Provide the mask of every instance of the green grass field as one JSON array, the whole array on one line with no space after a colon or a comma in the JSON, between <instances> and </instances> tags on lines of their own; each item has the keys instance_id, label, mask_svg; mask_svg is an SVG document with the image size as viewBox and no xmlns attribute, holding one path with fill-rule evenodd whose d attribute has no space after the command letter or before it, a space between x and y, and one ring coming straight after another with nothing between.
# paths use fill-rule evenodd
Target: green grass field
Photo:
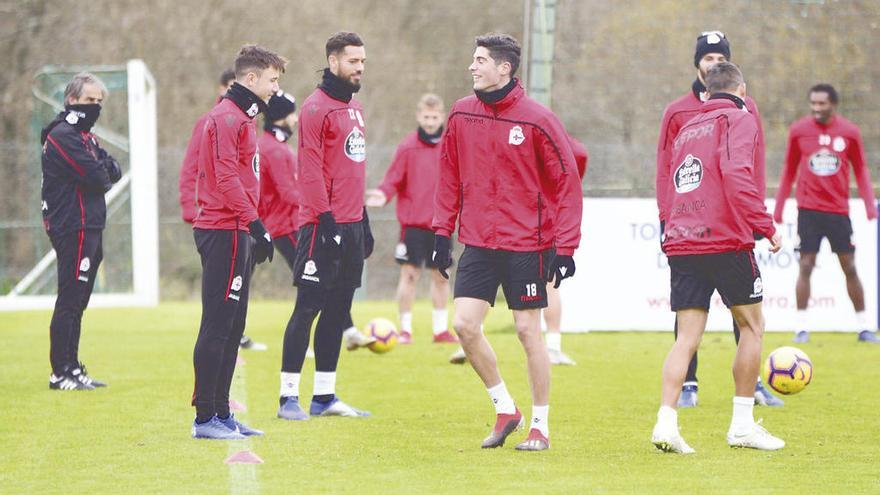
<instances>
[{"instance_id":1,"label":"green grass field","mask_svg":"<svg viewBox=\"0 0 880 495\"><path fill-rule=\"evenodd\" d=\"M271 346L268 352L244 352L233 397L249 408L238 416L267 434L244 442L197 441L190 438L192 374L191 356L201 308L194 303L166 304L154 309L87 310L80 354L94 376L110 383L109 389L77 393L48 391L48 312L0 313L0 374L4 398L0 410L0 494L98 493L323 493L332 494L411 493L561 493L738 493L879 494L880 347L857 344L853 335L819 334L803 347L816 365L811 387L779 409L755 409L770 431L786 440L787 448L774 453L728 449L724 440L731 412L733 337L728 334L706 334L700 353L700 407L679 413L683 434L698 453L692 456L661 455L649 440L658 404L660 367L672 339L668 333L594 333L564 337L564 349L578 361L578 367L554 368L550 423L553 449L543 453L519 453L512 448L525 434L517 432L503 449L481 450L479 445L495 418L486 393L470 367L446 364L454 346L429 344L429 307L421 303L416 310L416 343L384 355L342 351L337 391L342 398L375 414L369 419L325 418L302 422L276 420L281 335L293 304L286 302L252 303L247 333ZM531 411L524 359L507 310L493 309L485 328L497 352L503 376L523 412ZM374 316L395 317L392 302L356 303L353 319L361 326ZM227 466L223 459L241 449L251 449L265 464ZM768 334L764 352L788 342L790 334ZM310 395L313 361L307 360L302 387L307 402Z\"/></svg>"}]
</instances>

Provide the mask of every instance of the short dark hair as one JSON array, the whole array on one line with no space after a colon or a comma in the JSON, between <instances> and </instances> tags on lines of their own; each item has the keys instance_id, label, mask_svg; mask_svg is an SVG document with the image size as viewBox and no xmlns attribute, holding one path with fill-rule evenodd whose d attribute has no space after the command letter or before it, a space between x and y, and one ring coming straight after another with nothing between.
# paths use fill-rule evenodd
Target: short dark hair
<instances>
[{"instance_id":1,"label":"short dark hair","mask_svg":"<svg viewBox=\"0 0 880 495\"><path fill-rule=\"evenodd\" d=\"M234 62L234 71L237 78L243 77L251 70L256 70L260 72L270 67L274 67L280 72L284 73L287 59L270 50L254 44L249 44L242 47Z\"/></svg>"},{"instance_id":2,"label":"short dark hair","mask_svg":"<svg viewBox=\"0 0 880 495\"><path fill-rule=\"evenodd\" d=\"M838 104L839 96L835 88L831 84L825 83L819 83L810 88L809 94L823 92L827 94L831 103L835 105Z\"/></svg>"},{"instance_id":3,"label":"short dark hair","mask_svg":"<svg viewBox=\"0 0 880 495\"><path fill-rule=\"evenodd\" d=\"M236 76L235 71L231 68L227 68L220 74L219 81L220 86L228 86L230 81L234 80Z\"/></svg>"},{"instance_id":4,"label":"short dark hair","mask_svg":"<svg viewBox=\"0 0 880 495\"><path fill-rule=\"evenodd\" d=\"M705 80L707 91L711 94L730 92L735 91L744 81L743 75L741 71L735 64L728 62L719 62L711 67L707 73Z\"/></svg>"},{"instance_id":5,"label":"short dark hair","mask_svg":"<svg viewBox=\"0 0 880 495\"><path fill-rule=\"evenodd\" d=\"M475 37L475 43L477 47L485 47L489 52L491 57L497 62L508 62L511 66L511 77L514 76L520 64L521 50L519 43L514 37L506 34L491 33Z\"/></svg>"},{"instance_id":6,"label":"short dark hair","mask_svg":"<svg viewBox=\"0 0 880 495\"><path fill-rule=\"evenodd\" d=\"M333 54L337 54L343 51L348 46L353 46L360 47L365 45L357 33L341 31L333 34L327 41L325 47L326 58Z\"/></svg>"}]
</instances>

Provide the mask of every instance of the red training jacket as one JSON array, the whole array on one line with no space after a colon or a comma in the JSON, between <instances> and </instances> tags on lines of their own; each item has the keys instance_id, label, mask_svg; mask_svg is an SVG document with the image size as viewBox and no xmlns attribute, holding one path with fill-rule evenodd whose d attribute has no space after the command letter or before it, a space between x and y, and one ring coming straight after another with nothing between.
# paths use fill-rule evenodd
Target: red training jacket
<instances>
[{"instance_id":1,"label":"red training jacket","mask_svg":"<svg viewBox=\"0 0 880 495\"><path fill-rule=\"evenodd\" d=\"M198 154L201 144L201 137L210 112L202 115L197 121L193 128L181 167L179 174L179 203L181 207L181 216L184 221L188 223L193 223L198 213L198 208L196 196L196 191L198 179Z\"/></svg>"},{"instance_id":2,"label":"red training jacket","mask_svg":"<svg viewBox=\"0 0 880 495\"><path fill-rule=\"evenodd\" d=\"M784 204L790 193L793 181L798 176L796 199L799 208L839 214L849 214L849 169L847 162L852 165L860 195L865 204L868 219L877 219L877 209L871 182L869 169L866 164L863 144L859 128L852 122L836 114L827 125L820 124L811 116L804 117L791 125L783 170L782 169L774 216L776 222L781 223Z\"/></svg>"},{"instance_id":3,"label":"red training jacket","mask_svg":"<svg viewBox=\"0 0 880 495\"><path fill-rule=\"evenodd\" d=\"M198 155L198 193L197 202L199 211L193 227L204 229L249 231L248 224L258 218L257 207L260 192L259 177L259 159L255 126L252 118L247 116L231 99L224 98L208 114L202 134Z\"/></svg>"},{"instance_id":4,"label":"red training jacket","mask_svg":"<svg viewBox=\"0 0 880 495\"><path fill-rule=\"evenodd\" d=\"M365 125L361 103L352 98L349 103L333 98L318 87L304 102L300 116L298 133L299 183L300 199L299 226L317 222L319 213L331 211L337 223L350 223L362 221L364 203L366 152Z\"/></svg>"},{"instance_id":5,"label":"red training jacket","mask_svg":"<svg viewBox=\"0 0 880 495\"><path fill-rule=\"evenodd\" d=\"M668 217L669 212L660 207L662 196L665 192L664 185L669 183L669 168L672 152L673 141L685 123L700 114L703 102L693 91L689 92L671 103L666 107L662 120L657 149L656 190L660 212L659 219L664 222ZM752 98L746 97L744 101L746 109L755 116L758 130L758 139L754 164L754 178L757 190L762 199L766 196L765 148L764 133L761 118L756 104Z\"/></svg>"},{"instance_id":6,"label":"red training jacket","mask_svg":"<svg viewBox=\"0 0 880 495\"><path fill-rule=\"evenodd\" d=\"M579 245L582 208L582 195L574 156L564 127L550 110L525 95L523 88L517 83L511 92L495 104L484 103L474 95L458 100L452 108L441 145L440 178L436 192L433 228L438 235L450 236L459 220L459 241L470 246L518 252L537 252L555 246L559 255L571 255Z\"/></svg>"},{"instance_id":7,"label":"red training jacket","mask_svg":"<svg viewBox=\"0 0 880 495\"><path fill-rule=\"evenodd\" d=\"M754 249L754 232L762 234L769 239L776 231L755 184L754 176L759 130L755 116L725 99L714 99L704 103L699 114L683 126L672 144L672 159L668 181L657 196L661 211L668 211L663 242L664 253L671 256L718 253Z\"/></svg>"},{"instance_id":8,"label":"red training jacket","mask_svg":"<svg viewBox=\"0 0 880 495\"><path fill-rule=\"evenodd\" d=\"M427 143L419 139L419 131L414 131L405 137L398 147L390 165L379 188L386 196L389 202L395 195L399 195L396 206L397 218L402 228L413 227L430 230L433 220L434 198L438 179L441 147L439 143Z\"/></svg>"},{"instance_id":9,"label":"red training jacket","mask_svg":"<svg viewBox=\"0 0 880 495\"><path fill-rule=\"evenodd\" d=\"M296 184L298 174L296 156L291 148L283 141L279 141L272 132L264 131L258 139L258 146L260 154L260 196L258 210L259 216L272 237L279 237L290 234L297 230L297 221L299 206L299 195Z\"/></svg>"}]
</instances>

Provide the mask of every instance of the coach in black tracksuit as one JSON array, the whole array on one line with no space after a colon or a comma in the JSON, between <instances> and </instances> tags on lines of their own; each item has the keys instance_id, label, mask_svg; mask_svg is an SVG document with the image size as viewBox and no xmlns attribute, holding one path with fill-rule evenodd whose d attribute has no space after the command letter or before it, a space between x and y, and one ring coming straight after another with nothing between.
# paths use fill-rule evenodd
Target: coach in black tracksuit
<instances>
[{"instance_id":1,"label":"coach in black tracksuit","mask_svg":"<svg viewBox=\"0 0 880 495\"><path fill-rule=\"evenodd\" d=\"M83 312L87 306L93 289L98 268L103 258L102 235L106 219L106 207L104 195L121 177L121 170L116 160L100 147L91 129L99 115L106 89L101 81L91 74L82 73L75 76L65 91L65 108L42 132L42 211L45 228L57 255L58 292L50 328L50 360L53 374L50 378L50 388L62 390L89 390L106 385L90 378L79 361L78 350Z\"/></svg>"}]
</instances>

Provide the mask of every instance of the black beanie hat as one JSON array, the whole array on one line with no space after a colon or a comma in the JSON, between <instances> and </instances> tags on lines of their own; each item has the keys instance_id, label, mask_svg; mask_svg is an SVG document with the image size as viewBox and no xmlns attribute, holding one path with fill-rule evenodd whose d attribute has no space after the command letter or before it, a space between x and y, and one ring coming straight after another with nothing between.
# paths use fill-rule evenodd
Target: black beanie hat
<instances>
[{"instance_id":1,"label":"black beanie hat","mask_svg":"<svg viewBox=\"0 0 880 495\"><path fill-rule=\"evenodd\" d=\"M701 34L697 39L694 60L695 67L699 67L699 62L707 53L721 53L729 62L731 58L730 46L729 42L723 33L719 31L709 31Z\"/></svg>"},{"instance_id":2,"label":"black beanie hat","mask_svg":"<svg viewBox=\"0 0 880 495\"><path fill-rule=\"evenodd\" d=\"M265 118L268 123L274 122L285 118L296 110L295 97L280 90L278 92L272 95L268 103L268 108L265 112Z\"/></svg>"}]
</instances>

